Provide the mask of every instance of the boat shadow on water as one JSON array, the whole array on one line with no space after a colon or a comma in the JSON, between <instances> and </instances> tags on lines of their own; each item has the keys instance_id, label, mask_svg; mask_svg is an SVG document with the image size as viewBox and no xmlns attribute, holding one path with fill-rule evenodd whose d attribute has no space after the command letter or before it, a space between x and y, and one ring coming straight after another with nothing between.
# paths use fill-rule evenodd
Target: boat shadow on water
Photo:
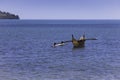
<instances>
[{"instance_id":1,"label":"boat shadow on water","mask_svg":"<svg viewBox=\"0 0 120 80\"><path fill-rule=\"evenodd\" d=\"M74 47L73 46L72 51L78 51L85 50L85 46L81 47L76 47L78 48Z\"/></svg>"}]
</instances>

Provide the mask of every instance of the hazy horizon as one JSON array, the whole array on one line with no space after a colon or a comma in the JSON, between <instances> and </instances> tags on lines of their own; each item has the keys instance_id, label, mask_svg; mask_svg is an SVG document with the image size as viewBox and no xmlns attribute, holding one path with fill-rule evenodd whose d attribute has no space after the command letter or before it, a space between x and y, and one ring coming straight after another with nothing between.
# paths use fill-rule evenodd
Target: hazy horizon
<instances>
[{"instance_id":1,"label":"hazy horizon","mask_svg":"<svg viewBox=\"0 0 120 80\"><path fill-rule=\"evenodd\" d=\"M65 20L63 19L86 20L99 20L112 19L116 20L120 19L120 4L119 6L120 1L118 0L86 0L28 0L11 0L13 1L7 0L1 0L0 5L0 10L3 11L9 12L20 16L21 19L49 19L55 19L53 20L60 19L58 20L62 19Z\"/></svg>"}]
</instances>

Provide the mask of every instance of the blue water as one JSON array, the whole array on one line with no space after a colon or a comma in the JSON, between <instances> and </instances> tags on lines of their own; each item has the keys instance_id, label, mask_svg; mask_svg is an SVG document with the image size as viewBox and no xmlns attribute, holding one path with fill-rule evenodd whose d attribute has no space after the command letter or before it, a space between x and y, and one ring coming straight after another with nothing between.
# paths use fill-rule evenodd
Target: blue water
<instances>
[{"instance_id":1,"label":"blue water","mask_svg":"<svg viewBox=\"0 0 120 80\"><path fill-rule=\"evenodd\" d=\"M82 21L59 21L59 19L56 23L53 19L53 21L37 20L0 20L0 80L120 80L120 25L119 21L97 21L97 23L93 21L84 21L83 20L84 24L82 24ZM96 38L99 40L90 40L86 41L85 46L84 48L80 48L74 49L72 43L67 43L66 45L53 48L52 46L54 42L58 42L66 40L71 40L71 35L74 34L75 38L78 39L84 33L86 34L86 38Z\"/></svg>"}]
</instances>

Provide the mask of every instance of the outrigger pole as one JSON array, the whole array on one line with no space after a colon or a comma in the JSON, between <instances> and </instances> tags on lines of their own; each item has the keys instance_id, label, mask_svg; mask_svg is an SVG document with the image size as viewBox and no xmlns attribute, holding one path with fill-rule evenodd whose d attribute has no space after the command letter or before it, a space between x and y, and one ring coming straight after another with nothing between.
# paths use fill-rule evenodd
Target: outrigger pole
<instances>
[{"instance_id":1,"label":"outrigger pole","mask_svg":"<svg viewBox=\"0 0 120 80\"><path fill-rule=\"evenodd\" d=\"M65 41L60 41L64 43L72 42L72 40L69 40ZM98 40L95 38L86 38L88 39L84 39L87 40Z\"/></svg>"},{"instance_id":2,"label":"outrigger pole","mask_svg":"<svg viewBox=\"0 0 120 80\"><path fill-rule=\"evenodd\" d=\"M68 43L73 41L72 40L69 40L65 41L57 42L57 44L62 43L60 42L64 43ZM86 38L88 39L84 39L87 40L98 40L95 38Z\"/></svg>"}]
</instances>

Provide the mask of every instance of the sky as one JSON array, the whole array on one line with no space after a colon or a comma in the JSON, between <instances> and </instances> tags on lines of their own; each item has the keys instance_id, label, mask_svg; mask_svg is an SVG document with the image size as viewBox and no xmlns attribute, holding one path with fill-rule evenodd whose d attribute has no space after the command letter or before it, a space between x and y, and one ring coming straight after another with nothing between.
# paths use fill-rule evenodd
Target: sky
<instances>
[{"instance_id":1,"label":"sky","mask_svg":"<svg viewBox=\"0 0 120 80\"><path fill-rule=\"evenodd\" d=\"M0 10L3 11L9 12L14 14L18 14L19 15L21 19L88 19L86 20L91 19L120 19L120 0L0 0Z\"/></svg>"}]
</instances>

